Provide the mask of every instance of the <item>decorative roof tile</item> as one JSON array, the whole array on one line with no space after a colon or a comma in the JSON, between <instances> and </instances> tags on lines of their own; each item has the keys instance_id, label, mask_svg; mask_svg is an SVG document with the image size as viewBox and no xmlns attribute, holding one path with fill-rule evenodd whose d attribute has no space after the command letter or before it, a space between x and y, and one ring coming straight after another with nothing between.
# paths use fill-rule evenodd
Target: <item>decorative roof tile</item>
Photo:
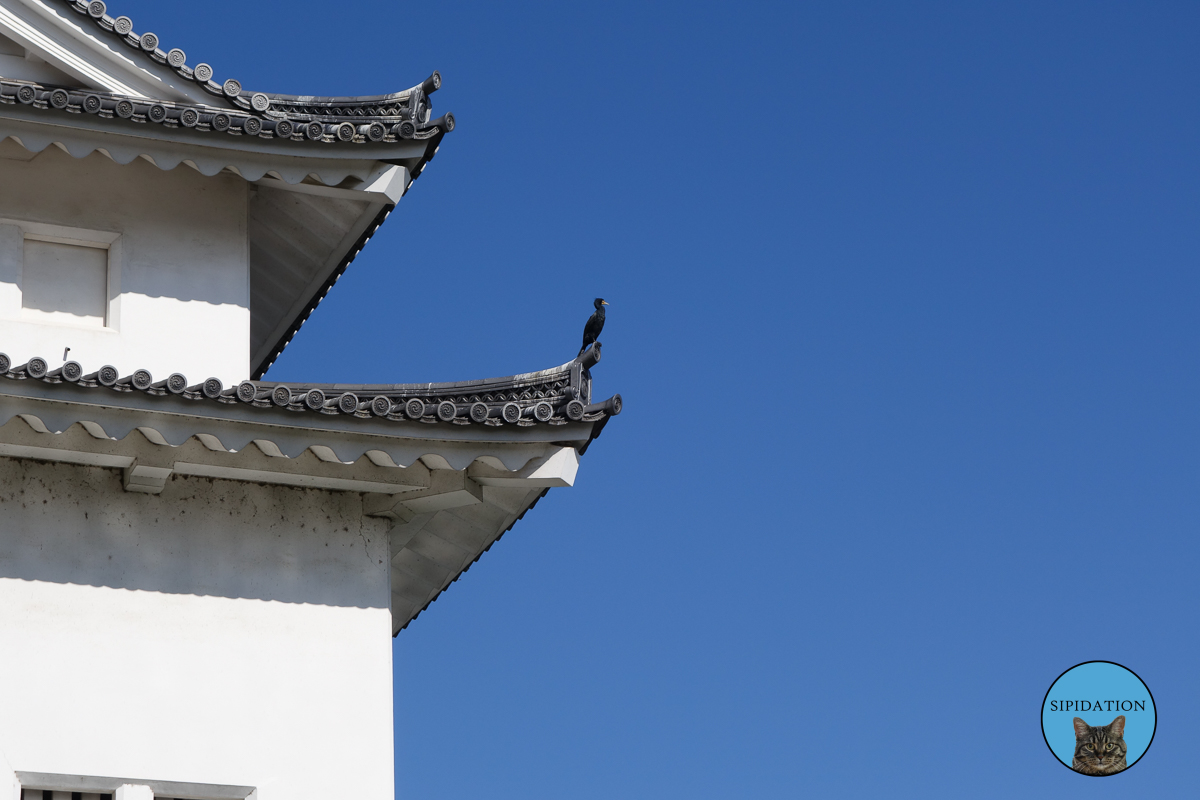
<instances>
[{"instance_id":1,"label":"decorative roof tile","mask_svg":"<svg viewBox=\"0 0 1200 800\"><path fill-rule=\"evenodd\" d=\"M346 120L364 122L378 121L381 127L391 128L383 135L406 139L425 138L418 135L434 128L443 132L454 130L454 115L446 114L430 121L431 104L427 97L442 87L442 76L436 72L414 87L394 94L369 97L311 97L246 91L235 77L217 83L211 66L202 62L193 67L187 65L187 54L177 47L164 52L157 35L150 32L139 34L133 30L133 20L127 17L110 17L104 0L61 0L75 11L92 19L99 28L118 38L128 49L168 67L182 78L194 82L211 95L245 112L293 122L327 122L338 131L337 125ZM370 136L378 136L379 127L374 129ZM367 137L372 143L384 139Z\"/></svg>"},{"instance_id":2,"label":"decorative roof tile","mask_svg":"<svg viewBox=\"0 0 1200 800\"><path fill-rule=\"evenodd\" d=\"M601 359L598 342L572 361L555 368L501 378L447 383L405 384L294 384L247 380L227 389L217 377L194 383L178 372L158 381L144 368L122 377L116 368L107 365L87 374L79 363L70 360L53 370L44 358L36 357L20 365L12 365L10 357L0 352L0 376L14 380L36 380L49 384L71 383L86 388L160 396L174 395L189 400L277 408L298 413L315 413L436 424L525 427L603 421L622 412L622 399L619 394L601 402L592 403L590 368Z\"/></svg>"},{"instance_id":3,"label":"decorative roof tile","mask_svg":"<svg viewBox=\"0 0 1200 800\"><path fill-rule=\"evenodd\" d=\"M202 132L212 132L301 142L355 144L390 144L407 140L428 140L453 130L455 123L452 113L435 120L417 123L407 117L403 106L381 106L371 101L362 105L365 110L361 115L314 114L298 111L258 111L143 98L85 89L41 84L29 81L0 78L0 103L12 105L18 103L53 112L96 114L99 118L158 124L168 128L187 128ZM396 111L401 112L392 116L368 116L366 111ZM307 103L295 107L308 109L316 107Z\"/></svg>"}]
</instances>

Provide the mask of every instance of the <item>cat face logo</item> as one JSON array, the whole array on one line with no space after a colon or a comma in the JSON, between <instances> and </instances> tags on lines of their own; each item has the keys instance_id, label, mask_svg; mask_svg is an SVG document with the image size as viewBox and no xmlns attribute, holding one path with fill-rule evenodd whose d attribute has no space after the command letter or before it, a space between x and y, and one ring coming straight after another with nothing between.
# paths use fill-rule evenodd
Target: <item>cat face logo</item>
<instances>
[{"instance_id":1,"label":"cat face logo","mask_svg":"<svg viewBox=\"0 0 1200 800\"><path fill-rule=\"evenodd\" d=\"M1077 716L1073 720L1073 726L1076 738L1076 745L1072 768L1078 772L1090 775L1105 775L1114 774L1127 768L1126 758L1127 748L1124 740L1125 716L1120 714L1110 725L1093 727Z\"/></svg>"},{"instance_id":2,"label":"cat face logo","mask_svg":"<svg viewBox=\"0 0 1200 800\"><path fill-rule=\"evenodd\" d=\"M1096 777L1117 775L1134 765L1150 747L1156 728L1156 712L1152 695L1141 678L1124 666L1106 661L1091 661L1079 664L1064 672L1053 682L1043 701L1042 712L1043 736L1050 750L1060 762L1078 774Z\"/></svg>"}]
</instances>

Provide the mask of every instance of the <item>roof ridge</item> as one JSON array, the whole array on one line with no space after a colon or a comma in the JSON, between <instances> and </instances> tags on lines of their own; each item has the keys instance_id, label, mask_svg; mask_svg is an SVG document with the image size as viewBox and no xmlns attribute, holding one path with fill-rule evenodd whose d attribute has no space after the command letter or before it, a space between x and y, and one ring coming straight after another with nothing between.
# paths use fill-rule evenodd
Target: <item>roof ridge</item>
<instances>
[{"instance_id":1,"label":"roof ridge","mask_svg":"<svg viewBox=\"0 0 1200 800\"><path fill-rule=\"evenodd\" d=\"M365 115L373 119L391 117L398 123L407 120L412 125L402 130L411 132L437 126L448 132L454 125L453 115L446 115L430 123L431 104L426 98L441 87L441 74L435 70L423 83L392 94L356 97L322 97L245 91L239 79L230 78L221 83L214 81L215 71L209 63L201 62L194 67L188 66L186 53L178 47L165 52L161 49L159 37L151 32L135 33L133 19L127 16L110 17L105 0L61 0L73 10L91 19L100 29L114 34L130 48L150 59L171 69L182 78L196 83L206 92L247 113L268 117L282 116L294 121L301 118L311 121L324 119L365 116L357 113L337 113L339 106L356 106L407 101L405 109L395 108L396 113ZM293 107L300 104L311 107L302 111L276 109L275 105ZM401 134L401 126L397 123L397 135Z\"/></svg>"},{"instance_id":2,"label":"roof ridge","mask_svg":"<svg viewBox=\"0 0 1200 800\"><path fill-rule=\"evenodd\" d=\"M135 96L0 77L0 103L9 104L20 103L40 109L50 109L72 113L89 113L108 119L115 117L139 123L151 122L174 128L180 126L197 130L293 140L359 144L394 143L405 140L426 140L453 130L456 121L451 113L426 124L415 124L399 112L395 116L359 115L352 121L338 115L277 112L264 114L192 102L149 99Z\"/></svg>"}]
</instances>

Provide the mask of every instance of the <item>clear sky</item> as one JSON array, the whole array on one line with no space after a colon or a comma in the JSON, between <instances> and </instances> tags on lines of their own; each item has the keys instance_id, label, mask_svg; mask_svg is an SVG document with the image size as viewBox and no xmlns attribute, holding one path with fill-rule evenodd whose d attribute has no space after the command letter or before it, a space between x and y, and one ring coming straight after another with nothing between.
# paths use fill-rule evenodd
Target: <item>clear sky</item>
<instances>
[{"instance_id":1,"label":"clear sky","mask_svg":"<svg viewBox=\"0 0 1200 800\"><path fill-rule=\"evenodd\" d=\"M109 7L250 89L321 95L393 92L442 71L434 112L454 111L459 128L269 374L267 379L366 382L472 379L549 367L573 358L594 296L611 301L595 392L621 392L626 408L585 456L576 487L556 490L395 640L397 782L399 798L559 798L1172 797L1194 791L1197 738L1198 395L1200 6L1193 3L436 3L111 0ZM1039 724L1043 695L1064 669L1092 658L1122 662L1154 692L1159 724L1153 747L1129 773L1102 781L1071 774L1048 751Z\"/></svg>"}]
</instances>

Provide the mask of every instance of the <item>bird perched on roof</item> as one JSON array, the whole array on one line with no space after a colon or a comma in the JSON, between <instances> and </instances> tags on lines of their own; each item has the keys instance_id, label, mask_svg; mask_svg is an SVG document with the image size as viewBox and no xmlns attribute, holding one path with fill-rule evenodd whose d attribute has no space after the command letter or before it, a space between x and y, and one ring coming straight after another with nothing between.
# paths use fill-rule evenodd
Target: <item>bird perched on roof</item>
<instances>
[{"instance_id":1,"label":"bird perched on roof","mask_svg":"<svg viewBox=\"0 0 1200 800\"><path fill-rule=\"evenodd\" d=\"M592 344L596 342L604 326L605 320L605 311L603 307L609 304L601 298L596 298L594 302L595 311L588 320L585 326L583 334L583 342L580 352L580 356Z\"/></svg>"}]
</instances>

